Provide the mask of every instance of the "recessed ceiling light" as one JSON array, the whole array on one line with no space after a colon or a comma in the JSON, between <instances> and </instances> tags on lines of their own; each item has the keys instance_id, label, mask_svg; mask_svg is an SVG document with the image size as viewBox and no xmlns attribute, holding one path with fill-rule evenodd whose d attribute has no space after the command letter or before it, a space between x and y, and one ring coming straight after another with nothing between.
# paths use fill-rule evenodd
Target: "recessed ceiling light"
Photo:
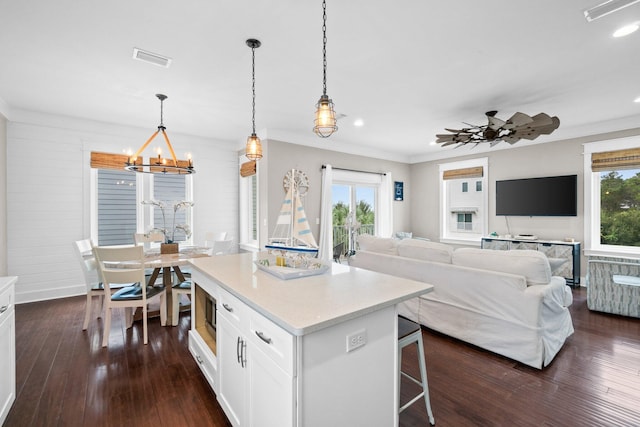
<instances>
[{"instance_id":1,"label":"recessed ceiling light","mask_svg":"<svg viewBox=\"0 0 640 427\"><path fill-rule=\"evenodd\" d=\"M165 56L147 51L137 48L133 48L133 59L134 59L149 63L166 68L170 66L172 59Z\"/></svg>"},{"instance_id":2,"label":"recessed ceiling light","mask_svg":"<svg viewBox=\"0 0 640 427\"><path fill-rule=\"evenodd\" d=\"M429 145L433 145L431 146L437 145L436 141L430 141Z\"/></svg>"},{"instance_id":3,"label":"recessed ceiling light","mask_svg":"<svg viewBox=\"0 0 640 427\"><path fill-rule=\"evenodd\" d=\"M638 97L633 101L636 103L640 103L640 97Z\"/></svg>"},{"instance_id":4,"label":"recessed ceiling light","mask_svg":"<svg viewBox=\"0 0 640 427\"><path fill-rule=\"evenodd\" d=\"M590 22L626 7L638 2L639 0L608 0L583 12L586 19Z\"/></svg>"},{"instance_id":5,"label":"recessed ceiling light","mask_svg":"<svg viewBox=\"0 0 640 427\"><path fill-rule=\"evenodd\" d=\"M358 127L362 127L364 125L364 121L361 119L356 119L353 124L354 126Z\"/></svg>"},{"instance_id":6,"label":"recessed ceiling light","mask_svg":"<svg viewBox=\"0 0 640 427\"><path fill-rule=\"evenodd\" d=\"M633 23L622 27L618 29L613 33L613 37L623 37L631 34L638 30L640 27L637 23Z\"/></svg>"}]
</instances>

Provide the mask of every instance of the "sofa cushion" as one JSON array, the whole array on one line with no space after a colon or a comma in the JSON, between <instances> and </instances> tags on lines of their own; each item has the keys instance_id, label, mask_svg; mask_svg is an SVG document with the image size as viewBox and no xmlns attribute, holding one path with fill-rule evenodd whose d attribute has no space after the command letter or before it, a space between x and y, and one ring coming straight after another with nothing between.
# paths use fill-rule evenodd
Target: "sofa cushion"
<instances>
[{"instance_id":1,"label":"sofa cushion","mask_svg":"<svg viewBox=\"0 0 640 427\"><path fill-rule=\"evenodd\" d=\"M398 242L397 246L398 256L428 261L447 263L451 263L452 254L454 252L452 247L445 244L418 239L404 239Z\"/></svg>"},{"instance_id":2,"label":"sofa cushion","mask_svg":"<svg viewBox=\"0 0 640 427\"><path fill-rule=\"evenodd\" d=\"M359 245L359 249L362 250L391 255L398 255L397 246L398 240L390 238L383 238L365 234L363 234L358 236L357 240Z\"/></svg>"},{"instance_id":3,"label":"sofa cushion","mask_svg":"<svg viewBox=\"0 0 640 427\"><path fill-rule=\"evenodd\" d=\"M452 258L452 264L488 270L497 271L525 276L528 286L537 285L545 285L549 283L551 279L551 271L549 262L543 253L533 250L506 250L508 251L470 248L460 248L454 251Z\"/></svg>"}]
</instances>

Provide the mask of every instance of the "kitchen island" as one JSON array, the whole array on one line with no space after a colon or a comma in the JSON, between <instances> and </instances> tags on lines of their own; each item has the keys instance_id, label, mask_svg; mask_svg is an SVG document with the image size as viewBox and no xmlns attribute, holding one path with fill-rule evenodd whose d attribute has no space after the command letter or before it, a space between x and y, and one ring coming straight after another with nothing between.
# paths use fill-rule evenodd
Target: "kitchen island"
<instances>
[{"instance_id":1,"label":"kitchen island","mask_svg":"<svg viewBox=\"0 0 640 427\"><path fill-rule=\"evenodd\" d=\"M320 275L288 280L282 280L257 268L253 261L266 255L245 253L190 260L193 267L192 326L189 339L190 349L216 394L218 400L234 426L381 426L398 425L397 317L396 304L432 290L432 285L333 263L329 271Z\"/></svg>"}]
</instances>

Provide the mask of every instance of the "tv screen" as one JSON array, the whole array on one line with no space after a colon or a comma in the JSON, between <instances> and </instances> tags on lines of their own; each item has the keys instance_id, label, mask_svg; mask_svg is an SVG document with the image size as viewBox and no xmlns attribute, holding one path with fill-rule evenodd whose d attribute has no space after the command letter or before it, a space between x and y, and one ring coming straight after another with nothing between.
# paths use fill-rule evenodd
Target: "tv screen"
<instances>
[{"instance_id":1,"label":"tv screen","mask_svg":"<svg viewBox=\"0 0 640 427\"><path fill-rule=\"evenodd\" d=\"M496 181L496 215L509 216L577 216L577 175L558 176Z\"/></svg>"}]
</instances>

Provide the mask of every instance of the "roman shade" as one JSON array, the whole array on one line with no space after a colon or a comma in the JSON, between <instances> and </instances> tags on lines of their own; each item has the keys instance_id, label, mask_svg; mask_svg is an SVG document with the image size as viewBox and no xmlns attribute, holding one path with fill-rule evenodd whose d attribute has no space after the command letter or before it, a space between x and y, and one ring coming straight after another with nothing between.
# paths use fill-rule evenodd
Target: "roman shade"
<instances>
[{"instance_id":1,"label":"roman shade","mask_svg":"<svg viewBox=\"0 0 640 427\"><path fill-rule=\"evenodd\" d=\"M250 161L242 164L240 168L240 175L243 177L247 177L256 174L256 161Z\"/></svg>"},{"instance_id":2,"label":"roman shade","mask_svg":"<svg viewBox=\"0 0 640 427\"><path fill-rule=\"evenodd\" d=\"M633 149L628 149L595 153L592 153L591 158L591 167L593 172L630 169L635 169L640 167L640 148L631 148Z\"/></svg>"},{"instance_id":3,"label":"roman shade","mask_svg":"<svg viewBox=\"0 0 640 427\"><path fill-rule=\"evenodd\" d=\"M482 165L477 167L472 167L459 169L447 170L443 171L443 180L457 179L468 178L474 178L483 177L483 169Z\"/></svg>"}]
</instances>

